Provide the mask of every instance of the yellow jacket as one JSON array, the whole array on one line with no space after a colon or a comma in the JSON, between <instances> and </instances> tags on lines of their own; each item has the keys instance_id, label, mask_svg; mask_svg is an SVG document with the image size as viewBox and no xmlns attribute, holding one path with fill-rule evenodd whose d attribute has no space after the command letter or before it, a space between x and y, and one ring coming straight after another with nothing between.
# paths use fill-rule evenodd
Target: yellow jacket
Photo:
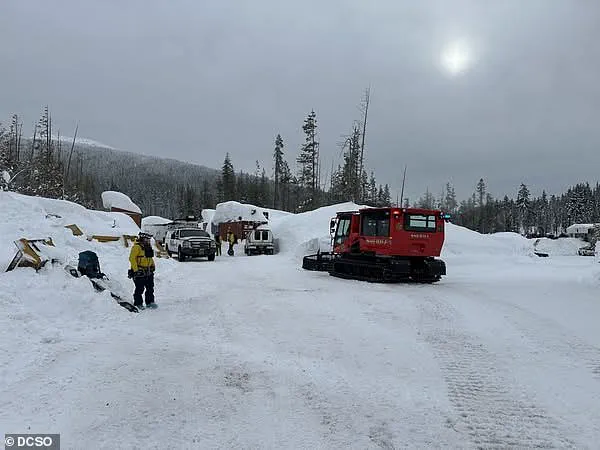
<instances>
[{"instance_id":1,"label":"yellow jacket","mask_svg":"<svg viewBox=\"0 0 600 450\"><path fill-rule=\"evenodd\" d=\"M129 258L131 269L135 272L139 270L142 270L155 267L154 261L152 257L145 257L145 251L140 244L136 241L131 250Z\"/></svg>"},{"instance_id":2,"label":"yellow jacket","mask_svg":"<svg viewBox=\"0 0 600 450\"><path fill-rule=\"evenodd\" d=\"M236 243L235 242L235 237L233 232L229 232L227 235L227 241L232 244Z\"/></svg>"}]
</instances>

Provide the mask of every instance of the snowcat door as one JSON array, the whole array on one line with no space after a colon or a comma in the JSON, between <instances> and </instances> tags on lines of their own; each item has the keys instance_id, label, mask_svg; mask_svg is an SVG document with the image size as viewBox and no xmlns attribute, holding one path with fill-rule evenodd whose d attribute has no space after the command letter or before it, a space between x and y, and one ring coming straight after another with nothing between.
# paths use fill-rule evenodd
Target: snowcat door
<instances>
[{"instance_id":1,"label":"snowcat door","mask_svg":"<svg viewBox=\"0 0 600 450\"><path fill-rule=\"evenodd\" d=\"M351 215L343 215L337 217L337 228L335 229L335 233L333 237L333 253L337 253L337 254L345 252L345 245L350 233L351 225Z\"/></svg>"}]
</instances>

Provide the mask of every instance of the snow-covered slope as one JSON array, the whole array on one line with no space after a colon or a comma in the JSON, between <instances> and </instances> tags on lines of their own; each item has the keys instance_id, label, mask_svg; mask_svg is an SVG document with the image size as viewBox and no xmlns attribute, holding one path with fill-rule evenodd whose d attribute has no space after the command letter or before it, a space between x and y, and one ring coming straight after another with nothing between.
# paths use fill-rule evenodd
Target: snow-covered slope
<instances>
[{"instance_id":1,"label":"snow-covered slope","mask_svg":"<svg viewBox=\"0 0 600 450\"><path fill-rule=\"evenodd\" d=\"M341 204L302 214L274 217L270 224L282 245L281 255L246 257L238 244L235 257L218 256L214 262L156 259L156 294L159 310L132 314L115 304L107 293L95 293L85 278L74 279L58 266L39 270L20 268L0 275L0 432L60 432L64 448L540 448L596 448L600 437L600 392L599 269L594 258L564 256L532 257L532 242L510 233L486 236L449 224L443 258L448 262L448 276L436 285L383 285L344 280L301 269L297 256L314 250L317 242L329 244L329 221L337 211L357 209L355 204ZM93 243L62 228L68 222L106 234L138 231L127 215L89 211L74 204L0 192L0 247L10 248L12 238L35 235L52 236L62 257L77 256L77 251L92 249L99 254L101 267L130 297L134 284L126 278L128 250L120 243Z\"/></svg>"}]
</instances>

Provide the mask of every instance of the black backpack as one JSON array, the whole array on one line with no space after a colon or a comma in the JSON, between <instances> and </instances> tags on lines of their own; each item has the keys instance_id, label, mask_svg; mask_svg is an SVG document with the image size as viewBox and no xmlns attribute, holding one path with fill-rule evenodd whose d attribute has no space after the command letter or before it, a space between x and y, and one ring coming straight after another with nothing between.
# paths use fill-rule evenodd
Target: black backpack
<instances>
[{"instance_id":1,"label":"black backpack","mask_svg":"<svg viewBox=\"0 0 600 450\"><path fill-rule=\"evenodd\" d=\"M82 275L86 275L90 278L101 278L105 275L100 271L99 261L96 253L92 251L86 251L79 253L78 270Z\"/></svg>"}]
</instances>

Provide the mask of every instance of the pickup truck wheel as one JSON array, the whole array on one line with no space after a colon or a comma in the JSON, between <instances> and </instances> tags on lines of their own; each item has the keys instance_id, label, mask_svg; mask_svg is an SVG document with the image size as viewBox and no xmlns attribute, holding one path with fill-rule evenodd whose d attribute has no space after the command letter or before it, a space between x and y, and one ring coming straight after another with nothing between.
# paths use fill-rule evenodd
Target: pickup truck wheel
<instances>
[{"instance_id":1,"label":"pickup truck wheel","mask_svg":"<svg viewBox=\"0 0 600 450\"><path fill-rule=\"evenodd\" d=\"M185 257L182 251L181 247L179 247L178 252L178 260L181 262L185 261Z\"/></svg>"},{"instance_id":2,"label":"pickup truck wheel","mask_svg":"<svg viewBox=\"0 0 600 450\"><path fill-rule=\"evenodd\" d=\"M215 254L212 254L208 255L208 261L214 261L215 259Z\"/></svg>"}]
</instances>

